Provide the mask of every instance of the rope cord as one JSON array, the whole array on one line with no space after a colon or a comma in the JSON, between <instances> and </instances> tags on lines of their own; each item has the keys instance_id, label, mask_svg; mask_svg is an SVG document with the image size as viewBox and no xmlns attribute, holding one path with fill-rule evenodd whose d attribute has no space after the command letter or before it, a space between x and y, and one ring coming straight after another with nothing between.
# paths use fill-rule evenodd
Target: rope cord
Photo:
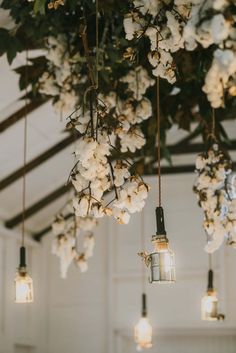
<instances>
[{"instance_id":1,"label":"rope cord","mask_svg":"<svg viewBox=\"0 0 236 353\"><path fill-rule=\"evenodd\" d=\"M141 213L141 246L142 252L145 248L145 236L144 238L145 227L144 210L142 210ZM141 260L142 272L142 293L146 293L146 271L144 263Z\"/></svg>"},{"instance_id":2,"label":"rope cord","mask_svg":"<svg viewBox=\"0 0 236 353\"><path fill-rule=\"evenodd\" d=\"M96 87L98 90L99 82L98 72L99 62L99 0L96 0Z\"/></svg>"},{"instance_id":3,"label":"rope cord","mask_svg":"<svg viewBox=\"0 0 236 353\"><path fill-rule=\"evenodd\" d=\"M157 112L157 134L158 140L157 153L158 171L158 204L160 208L161 206L161 164L161 142L160 123L160 88L159 77L157 77L156 80L156 96L157 108L156 106Z\"/></svg>"},{"instance_id":4,"label":"rope cord","mask_svg":"<svg viewBox=\"0 0 236 353\"><path fill-rule=\"evenodd\" d=\"M26 199L26 170L27 150L27 97L28 93L27 89L28 85L28 52L26 49L26 56L25 77L25 98L24 102L25 104L24 125L23 135L24 140L23 145L23 175L22 196L22 245L24 248L25 242L25 219Z\"/></svg>"},{"instance_id":5,"label":"rope cord","mask_svg":"<svg viewBox=\"0 0 236 353\"><path fill-rule=\"evenodd\" d=\"M209 253L208 256L208 260L209 270L212 270L212 254Z\"/></svg>"}]
</instances>

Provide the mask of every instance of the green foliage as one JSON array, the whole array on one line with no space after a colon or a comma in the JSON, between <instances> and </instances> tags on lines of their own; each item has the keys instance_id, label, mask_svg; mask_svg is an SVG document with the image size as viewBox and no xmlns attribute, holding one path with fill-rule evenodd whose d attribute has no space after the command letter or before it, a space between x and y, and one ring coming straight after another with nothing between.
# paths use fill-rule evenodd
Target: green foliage
<instances>
[{"instance_id":1,"label":"green foliage","mask_svg":"<svg viewBox=\"0 0 236 353\"><path fill-rule=\"evenodd\" d=\"M70 53L73 58L78 60L76 68L78 74L87 72L86 62L84 58L84 51L80 35L81 26L86 22L88 30L88 40L91 51L95 44L95 6L93 1L67 0L65 6L61 6L56 10L49 10L47 6L48 0L36 0L32 3L25 0L2 0L1 7L9 11L16 24L15 28L11 31L0 27L0 55L6 54L10 65L17 53L27 49L45 49L48 36L56 37L60 34L65 34L75 51ZM215 48L212 46L207 49L199 48L193 52L188 52L181 50L174 54L174 59L177 69L177 82L174 86L179 88L180 92L175 95L171 94L173 87L165 81L161 81L162 146L162 155L171 163L170 155L165 143L166 131L175 123L180 128L190 132L192 122L196 122L199 129L205 139L211 113L211 108L202 89L203 81L212 59L212 54ZM123 15L128 11L129 1L100 0L99 35L99 79L101 92L105 94L114 89L121 98L127 98L129 94L126 89L126 85L119 82L119 78L125 75L129 70L137 65L145 66L151 76L151 69L146 56L148 42L144 40L140 41L136 49L139 53L137 58L138 62L129 62L123 59L123 53L130 44L125 38L123 27ZM155 159L156 115L155 99L156 95L155 86L148 89L147 96L153 103L153 117L142 124L142 129L147 137L147 143L144 150L137 152L136 158L144 163L145 155ZM33 92L38 95L38 80L47 67L47 59L44 55L32 60L28 69L28 73ZM234 118L236 111L236 100L226 96L227 110L221 109L217 111L218 128L219 138L229 143L229 140L220 122L226 118ZM19 83L22 90L26 87L25 67L15 69L19 76ZM89 84L87 81L84 86L77 86L79 96L88 88ZM195 107L199 105L199 111L196 111ZM85 4L84 11L80 6Z\"/></svg>"}]
</instances>

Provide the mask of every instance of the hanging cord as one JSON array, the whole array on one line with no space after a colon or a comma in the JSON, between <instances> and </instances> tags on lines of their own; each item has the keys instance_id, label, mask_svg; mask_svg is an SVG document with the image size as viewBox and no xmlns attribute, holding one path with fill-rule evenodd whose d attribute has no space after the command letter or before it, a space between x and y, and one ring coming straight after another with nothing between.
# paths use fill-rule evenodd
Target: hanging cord
<instances>
[{"instance_id":1,"label":"hanging cord","mask_svg":"<svg viewBox=\"0 0 236 353\"><path fill-rule=\"evenodd\" d=\"M216 127L215 110L216 109L212 108L211 123L211 124L207 138L210 142L211 144L214 141L216 141L216 134L215 136Z\"/></svg>"},{"instance_id":2,"label":"hanging cord","mask_svg":"<svg viewBox=\"0 0 236 353\"><path fill-rule=\"evenodd\" d=\"M157 153L158 171L158 203L160 208L161 206L161 142L160 123L160 86L159 77L157 77L156 80L156 96L157 108L156 106L157 112L157 132L158 140Z\"/></svg>"},{"instance_id":3,"label":"hanging cord","mask_svg":"<svg viewBox=\"0 0 236 353\"><path fill-rule=\"evenodd\" d=\"M160 81L159 77L156 77L156 104L157 126L157 133L158 141L157 152L158 172L158 204L160 208L161 206L161 142L160 123ZM156 42L156 47L157 53L159 56L159 35L157 31Z\"/></svg>"},{"instance_id":4,"label":"hanging cord","mask_svg":"<svg viewBox=\"0 0 236 353\"><path fill-rule=\"evenodd\" d=\"M212 270L212 254L209 253L208 256L208 262L209 270Z\"/></svg>"},{"instance_id":5,"label":"hanging cord","mask_svg":"<svg viewBox=\"0 0 236 353\"><path fill-rule=\"evenodd\" d=\"M145 249L145 239L144 235L145 229L144 210L144 208L141 212L141 249ZM146 292L146 272L145 267L143 262L141 262L142 268L142 293L145 294Z\"/></svg>"},{"instance_id":6,"label":"hanging cord","mask_svg":"<svg viewBox=\"0 0 236 353\"><path fill-rule=\"evenodd\" d=\"M215 137L215 124L216 126L215 117L215 110L216 109L212 108L212 136Z\"/></svg>"},{"instance_id":7,"label":"hanging cord","mask_svg":"<svg viewBox=\"0 0 236 353\"><path fill-rule=\"evenodd\" d=\"M28 93L27 89L28 85L28 52L26 49L26 56L25 77L25 97L24 101L25 105L24 124L24 136L23 157L23 177L22 198L22 247L24 247L25 243L25 218L26 198L26 169L27 149L27 115L28 111L27 104L27 97Z\"/></svg>"},{"instance_id":8,"label":"hanging cord","mask_svg":"<svg viewBox=\"0 0 236 353\"><path fill-rule=\"evenodd\" d=\"M96 0L96 89L98 89L99 83L98 71L99 63L99 0Z\"/></svg>"}]
</instances>

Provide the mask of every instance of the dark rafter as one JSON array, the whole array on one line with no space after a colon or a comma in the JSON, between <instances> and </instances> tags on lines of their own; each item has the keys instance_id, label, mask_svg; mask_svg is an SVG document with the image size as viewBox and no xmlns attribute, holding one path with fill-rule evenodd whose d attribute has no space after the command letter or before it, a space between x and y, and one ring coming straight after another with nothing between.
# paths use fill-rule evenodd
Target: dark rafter
<instances>
[{"instance_id":1,"label":"dark rafter","mask_svg":"<svg viewBox=\"0 0 236 353\"><path fill-rule=\"evenodd\" d=\"M0 133L2 133L7 129L22 119L25 116L26 110L28 114L35 110L47 101L39 98L29 102L26 106L24 106L17 111L12 114L7 118L1 122L0 123Z\"/></svg>"},{"instance_id":2,"label":"dark rafter","mask_svg":"<svg viewBox=\"0 0 236 353\"><path fill-rule=\"evenodd\" d=\"M162 167L162 175L175 175L180 174L193 173L195 169L195 166L193 165L181 165L183 166L164 167ZM51 225L49 225L38 232L33 234L32 235L35 240L40 241L40 239L48 233L51 229ZM65 218L67 218L71 217L71 214L67 214ZM236 168L236 162L233 163L233 168Z\"/></svg>"},{"instance_id":3,"label":"dark rafter","mask_svg":"<svg viewBox=\"0 0 236 353\"><path fill-rule=\"evenodd\" d=\"M30 161L26 166L26 173L27 173L31 171L35 168L39 166L44 162L51 158L75 141L75 137L76 136L70 135L58 143L53 146L49 149ZM20 167L20 168L16 170L12 173L4 178L4 179L0 180L0 191L1 191L17 180L22 177L23 173L23 167Z\"/></svg>"},{"instance_id":4,"label":"dark rafter","mask_svg":"<svg viewBox=\"0 0 236 353\"><path fill-rule=\"evenodd\" d=\"M71 187L71 184L67 184L69 185L64 185L60 187L45 197L28 208L26 209L25 213L25 217L26 219L32 216L38 212L45 207L46 207L54 201L69 191ZM164 167L162 169L162 173L165 174L173 174L186 173L190 173L194 171L194 165L186 165L182 166ZM22 213L17 214L17 215L5 222L5 226L9 228L13 228L20 224L22 219Z\"/></svg>"},{"instance_id":5,"label":"dark rafter","mask_svg":"<svg viewBox=\"0 0 236 353\"><path fill-rule=\"evenodd\" d=\"M187 144L177 143L174 145L167 146L167 148L169 151L171 155L188 154L200 153L205 151L206 150L206 146L202 143ZM232 140L231 139L230 144L222 143L220 145L222 149L226 149L227 151L231 151L236 150L236 140Z\"/></svg>"},{"instance_id":6,"label":"dark rafter","mask_svg":"<svg viewBox=\"0 0 236 353\"><path fill-rule=\"evenodd\" d=\"M69 135L64 139L47 150L29 162L26 166L26 173L30 172L35 168L39 166L46 161L54 156L65 148L67 147L75 141L75 135ZM201 143L191 144L186 143L185 138L174 145L167 146L168 149L171 155L199 153L204 150L205 146ZM23 176L23 167L20 167L0 181L0 191L1 191ZM236 150L236 140L232 140L230 145L222 144L222 148L227 148L227 150Z\"/></svg>"},{"instance_id":7,"label":"dark rafter","mask_svg":"<svg viewBox=\"0 0 236 353\"><path fill-rule=\"evenodd\" d=\"M69 184L65 185L63 185L55 190L54 191L26 209L25 214L25 219L31 217L35 214L41 210L46 207L57 199L62 196L70 190L71 186L70 182ZM17 214L17 215L5 222L5 226L8 228L13 228L20 224L22 220L22 213Z\"/></svg>"}]
</instances>

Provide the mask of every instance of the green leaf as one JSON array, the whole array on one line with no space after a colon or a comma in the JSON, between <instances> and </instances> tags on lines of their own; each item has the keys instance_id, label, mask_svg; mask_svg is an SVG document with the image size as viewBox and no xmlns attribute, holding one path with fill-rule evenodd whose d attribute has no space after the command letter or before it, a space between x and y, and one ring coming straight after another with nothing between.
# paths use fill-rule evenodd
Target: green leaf
<instances>
[{"instance_id":1,"label":"green leaf","mask_svg":"<svg viewBox=\"0 0 236 353\"><path fill-rule=\"evenodd\" d=\"M45 12L46 0L35 0L34 8L34 12L35 14L39 13L43 15L45 15Z\"/></svg>"}]
</instances>

